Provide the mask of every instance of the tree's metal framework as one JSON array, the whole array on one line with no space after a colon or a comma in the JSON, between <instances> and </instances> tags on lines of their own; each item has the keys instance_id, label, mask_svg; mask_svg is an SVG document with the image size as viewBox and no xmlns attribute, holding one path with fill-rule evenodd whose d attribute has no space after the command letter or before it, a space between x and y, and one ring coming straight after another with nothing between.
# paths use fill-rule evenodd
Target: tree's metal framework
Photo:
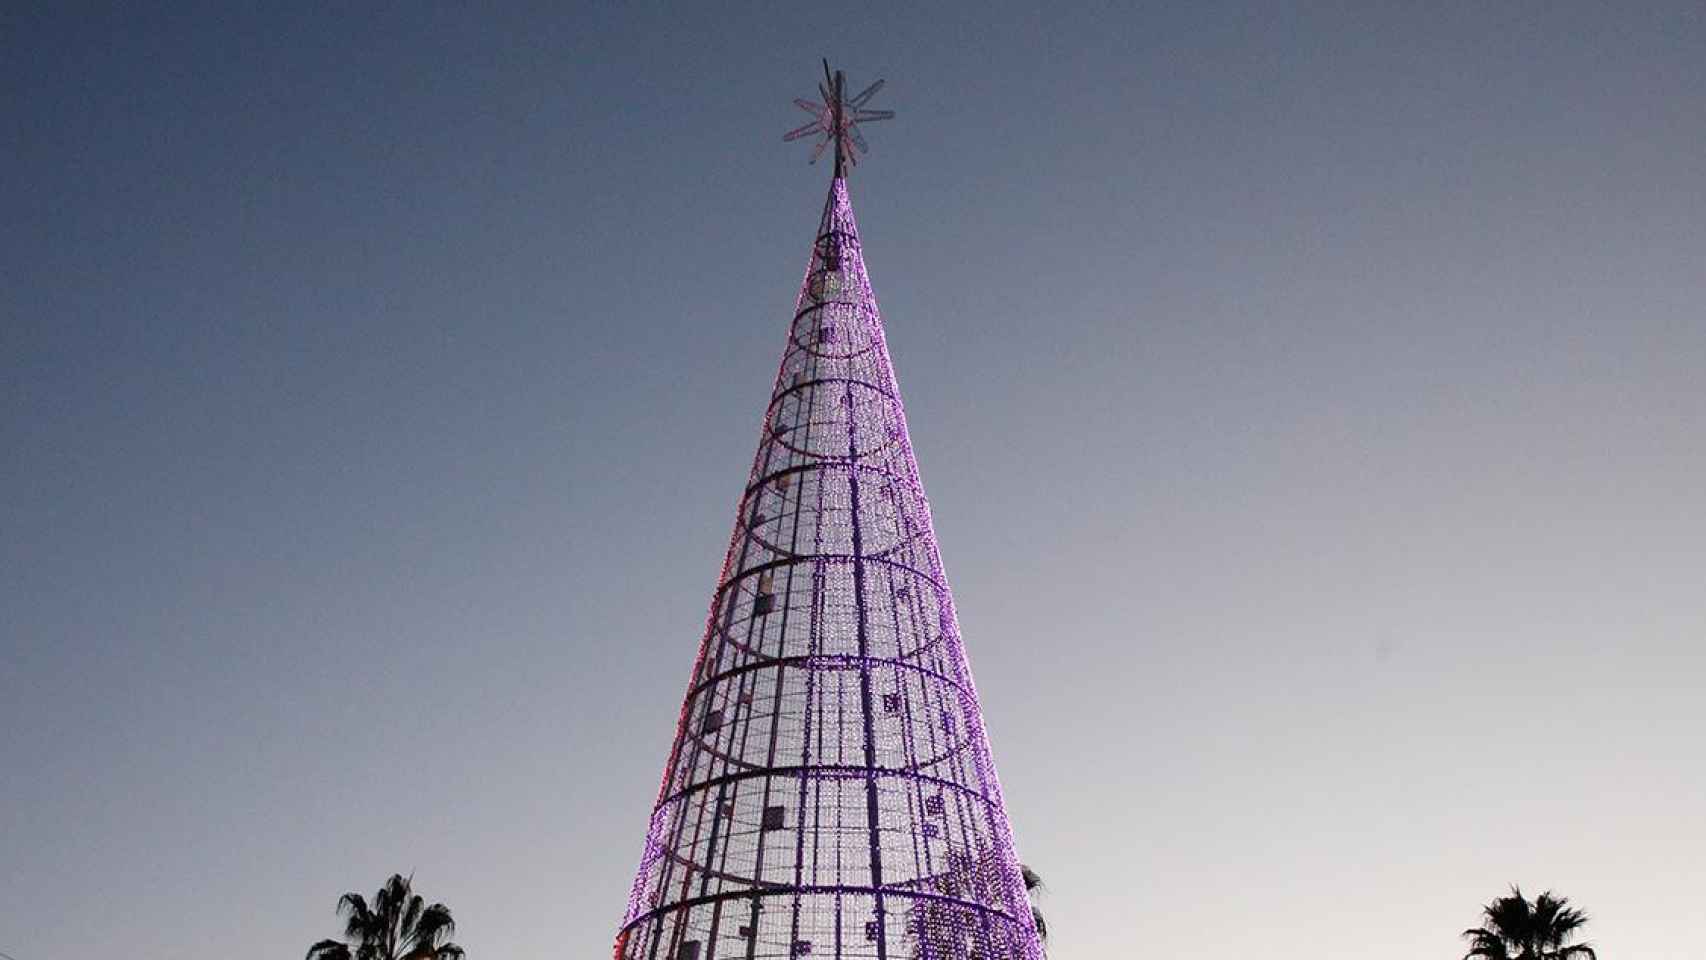
<instances>
[{"instance_id":1,"label":"tree's metal framework","mask_svg":"<svg viewBox=\"0 0 1706 960\"><path fill-rule=\"evenodd\" d=\"M807 957L890 960L1037 960L1042 956L969 669L843 177L832 183L684 705L615 952L617 960L774 960Z\"/></svg>"}]
</instances>

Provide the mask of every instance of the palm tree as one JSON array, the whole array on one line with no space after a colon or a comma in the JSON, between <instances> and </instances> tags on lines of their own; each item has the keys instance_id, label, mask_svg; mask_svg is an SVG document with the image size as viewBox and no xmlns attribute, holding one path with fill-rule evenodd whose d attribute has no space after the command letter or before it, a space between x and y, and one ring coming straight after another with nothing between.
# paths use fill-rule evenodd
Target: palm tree
<instances>
[{"instance_id":1,"label":"palm tree","mask_svg":"<svg viewBox=\"0 0 1706 960\"><path fill-rule=\"evenodd\" d=\"M1569 907L1567 898L1555 897L1548 890L1531 903L1514 885L1510 896L1502 897L1483 907L1483 926L1466 930L1462 936L1471 942L1471 948L1463 960L1598 960L1594 949L1586 942L1567 944L1589 920L1583 911Z\"/></svg>"},{"instance_id":2,"label":"palm tree","mask_svg":"<svg viewBox=\"0 0 1706 960\"><path fill-rule=\"evenodd\" d=\"M1034 870L1027 865L1021 864L1021 872L1028 898L1034 900L1035 894L1043 888L1043 880ZM1041 911L1033 902L1030 907L1036 929L1040 938L1046 943L1048 939L1048 928Z\"/></svg>"},{"instance_id":3,"label":"palm tree","mask_svg":"<svg viewBox=\"0 0 1706 960\"><path fill-rule=\"evenodd\" d=\"M464 949L448 940L454 933L455 926L449 909L440 902L427 906L422 897L412 892L412 879L398 874L391 877L377 892L371 905L359 893L345 893L338 902L337 912L346 918L344 941L322 940L309 948L305 960L464 960Z\"/></svg>"}]
</instances>

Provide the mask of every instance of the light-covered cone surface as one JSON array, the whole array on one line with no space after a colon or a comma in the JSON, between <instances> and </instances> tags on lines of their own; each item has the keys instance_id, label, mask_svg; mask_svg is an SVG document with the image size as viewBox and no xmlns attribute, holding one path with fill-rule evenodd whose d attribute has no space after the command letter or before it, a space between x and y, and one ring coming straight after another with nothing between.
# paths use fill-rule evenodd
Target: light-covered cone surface
<instances>
[{"instance_id":1,"label":"light-covered cone surface","mask_svg":"<svg viewBox=\"0 0 1706 960\"><path fill-rule=\"evenodd\" d=\"M843 179L835 179L829 195L667 765L615 953L618 960L707 960L805 957L940 960L1034 960L1042 956L895 381Z\"/></svg>"}]
</instances>

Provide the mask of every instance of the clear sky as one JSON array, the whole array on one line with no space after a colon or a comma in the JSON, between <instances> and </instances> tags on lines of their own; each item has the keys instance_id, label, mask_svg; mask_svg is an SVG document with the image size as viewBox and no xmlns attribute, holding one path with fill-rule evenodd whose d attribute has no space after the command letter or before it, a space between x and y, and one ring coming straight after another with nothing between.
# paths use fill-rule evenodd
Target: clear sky
<instances>
[{"instance_id":1,"label":"clear sky","mask_svg":"<svg viewBox=\"0 0 1706 960\"><path fill-rule=\"evenodd\" d=\"M10 4L0 27L0 950L23 960L293 958L335 929L335 899L401 870L453 908L473 960L608 957L829 175L781 140L826 54L894 109L851 187L1022 856L1047 876L1056 960L1122 957L1438 960L1507 884L1555 888L1587 908L1607 960L1699 958L1706 881L1706 7L1691 3L1180 4L1044 10L991 1L959 8L790 4L733 16L702 5L176 4L172 12Z\"/></svg>"}]
</instances>

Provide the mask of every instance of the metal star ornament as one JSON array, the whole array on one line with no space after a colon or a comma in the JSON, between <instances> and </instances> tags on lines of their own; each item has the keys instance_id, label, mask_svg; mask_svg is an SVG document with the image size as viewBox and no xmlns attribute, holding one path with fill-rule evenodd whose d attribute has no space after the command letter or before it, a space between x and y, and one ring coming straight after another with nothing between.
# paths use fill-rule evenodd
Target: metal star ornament
<instances>
[{"instance_id":1,"label":"metal star ornament","mask_svg":"<svg viewBox=\"0 0 1706 960\"><path fill-rule=\"evenodd\" d=\"M824 80L818 87L822 103L797 97L793 103L814 116L813 120L786 133L783 140L789 142L815 135L819 136L810 159L814 164L833 143L835 150L835 176L838 180L846 174L844 164L857 165L857 154L868 153L868 146L858 128L858 124L890 119L895 115L892 110L871 110L864 107L883 85L885 81L880 78L851 99L845 96L845 74L839 70L831 73L828 62L823 60Z\"/></svg>"}]
</instances>

